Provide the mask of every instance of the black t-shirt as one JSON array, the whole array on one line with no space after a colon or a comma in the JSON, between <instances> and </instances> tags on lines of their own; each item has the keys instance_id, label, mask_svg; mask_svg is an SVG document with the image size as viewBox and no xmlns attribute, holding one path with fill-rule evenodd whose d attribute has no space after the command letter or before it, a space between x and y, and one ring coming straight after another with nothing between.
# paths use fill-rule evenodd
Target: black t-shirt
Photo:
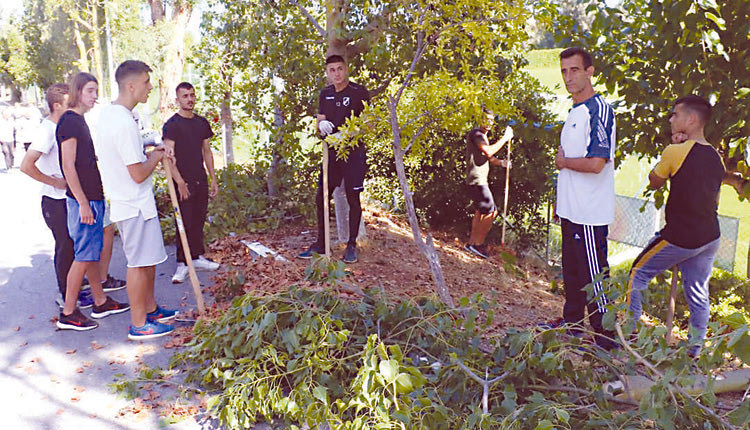
<instances>
[{"instance_id":1,"label":"black t-shirt","mask_svg":"<svg viewBox=\"0 0 750 430\"><path fill-rule=\"evenodd\" d=\"M363 86L350 81L349 84L341 92L336 92L333 85L325 87L319 94L319 114L325 115L326 119L334 124L333 134L337 132L339 127L345 124L346 119L353 115L358 116L364 109L364 102L369 102L370 98L368 90Z\"/></svg>"},{"instance_id":2,"label":"black t-shirt","mask_svg":"<svg viewBox=\"0 0 750 430\"><path fill-rule=\"evenodd\" d=\"M207 182L207 176L204 166L203 149L202 151L203 141L214 136L208 121L203 117L195 115L191 118L187 118L183 117L178 114L174 114L163 126L163 138L175 141L175 155L178 171L186 182Z\"/></svg>"},{"instance_id":3,"label":"black t-shirt","mask_svg":"<svg viewBox=\"0 0 750 430\"><path fill-rule=\"evenodd\" d=\"M62 142L72 138L76 138L76 150L75 167L83 192L88 200L104 200L102 184L93 143L89 128L83 116L73 111L69 110L62 115L56 127L56 139L60 149L59 154L60 165L62 168ZM66 195L72 198L75 198L68 186Z\"/></svg>"},{"instance_id":4,"label":"black t-shirt","mask_svg":"<svg viewBox=\"0 0 750 430\"><path fill-rule=\"evenodd\" d=\"M717 216L718 204L717 200L725 173L725 169L721 157L711 145L693 144L678 169L670 179L669 195L667 201L665 211L666 224L660 233L663 238L669 242L682 248L693 249L703 246L720 237L720 230Z\"/></svg>"}]
</instances>

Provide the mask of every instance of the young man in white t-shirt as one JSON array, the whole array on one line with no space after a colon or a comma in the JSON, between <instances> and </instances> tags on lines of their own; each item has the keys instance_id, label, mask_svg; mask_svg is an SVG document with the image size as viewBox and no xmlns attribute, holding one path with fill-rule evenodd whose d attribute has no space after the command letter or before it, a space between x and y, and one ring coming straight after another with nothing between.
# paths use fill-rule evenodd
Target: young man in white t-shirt
<instances>
[{"instance_id":1,"label":"young man in white t-shirt","mask_svg":"<svg viewBox=\"0 0 750 430\"><path fill-rule=\"evenodd\" d=\"M55 135L56 126L61 116L68 108L69 85L60 83L50 86L46 93L46 98L50 111L49 116L43 120L20 166L21 171L43 184L41 191L42 197L41 207L45 222L52 232L55 241L54 258L54 263L58 286L62 299L60 303L64 300L67 288L67 275L74 259L73 241L69 237L67 226L66 190L67 184L63 177L59 162L59 150ZM87 308L92 306L93 300L88 293L80 292L79 297L79 308Z\"/></svg>"},{"instance_id":2,"label":"young man in white t-shirt","mask_svg":"<svg viewBox=\"0 0 750 430\"><path fill-rule=\"evenodd\" d=\"M613 110L594 89L591 81L594 71L591 55L581 48L573 47L560 52L561 72L566 88L572 97L574 104L568 115L561 134L561 144L554 163L558 169L556 215L560 217L562 232L562 253L563 277L566 300L564 307L562 324L573 325L583 325L587 307L590 324L597 334L595 340L598 345L608 350L616 347L612 332L603 328L602 319L606 312L607 298L604 289L603 280L608 277L607 245L608 225L614 221L614 177L615 119ZM589 301L586 286L592 285L593 297ZM580 333L577 328L572 329L573 334Z\"/></svg>"},{"instance_id":3,"label":"young man in white t-shirt","mask_svg":"<svg viewBox=\"0 0 750 430\"><path fill-rule=\"evenodd\" d=\"M165 146L158 146L146 156L140 133L132 111L137 104L146 102L152 86L150 82L150 67L141 61L129 60L118 66L115 76L119 89L118 99L101 111L97 133L96 148L104 190L111 204L111 218L117 225L122 237L123 247L127 260L127 289L130 301L132 324L127 337L134 340L152 338L165 335L174 330L173 326L162 323L175 318L177 311L164 309L157 305L154 295L155 266L167 259L153 191L152 173L165 155Z\"/></svg>"}]
</instances>

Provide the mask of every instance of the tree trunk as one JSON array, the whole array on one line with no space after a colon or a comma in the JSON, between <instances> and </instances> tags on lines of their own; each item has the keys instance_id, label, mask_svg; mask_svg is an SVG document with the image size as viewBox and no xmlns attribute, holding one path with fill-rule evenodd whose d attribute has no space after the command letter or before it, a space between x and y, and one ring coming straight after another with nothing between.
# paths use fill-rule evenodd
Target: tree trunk
<instances>
[{"instance_id":1,"label":"tree trunk","mask_svg":"<svg viewBox=\"0 0 750 430\"><path fill-rule=\"evenodd\" d=\"M231 79L229 85L230 89L224 93L224 95L221 107L220 116L224 162L225 166L228 166L234 163L232 140L232 136L233 122L231 110Z\"/></svg>"},{"instance_id":2,"label":"tree trunk","mask_svg":"<svg viewBox=\"0 0 750 430\"><path fill-rule=\"evenodd\" d=\"M99 83L99 94L105 97L108 91L105 84L103 68L101 38L98 14L100 6L96 3L91 3L91 26L93 29L91 33L92 49L92 62L94 71Z\"/></svg>"},{"instance_id":3,"label":"tree trunk","mask_svg":"<svg viewBox=\"0 0 750 430\"><path fill-rule=\"evenodd\" d=\"M437 293L442 302L451 308L455 307L454 303L446 284L437 252L434 247L431 235L427 235L426 241L423 239L416 212L409 184L406 175L404 161L404 151L401 145L401 129L398 120L395 102L392 97L388 100L387 105L390 115L390 121L393 138L392 144L394 153L397 174L405 200L405 204L409 222L412 229L413 237L417 246L427 260L429 265Z\"/></svg>"},{"instance_id":4,"label":"tree trunk","mask_svg":"<svg viewBox=\"0 0 750 430\"><path fill-rule=\"evenodd\" d=\"M148 0L149 5L151 13L152 25L156 25L156 24L164 19L165 14L163 0Z\"/></svg>"},{"instance_id":5,"label":"tree trunk","mask_svg":"<svg viewBox=\"0 0 750 430\"><path fill-rule=\"evenodd\" d=\"M283 114L280 108L277 105L274 109L274 127L278 133L277 136L274 149L272 149L272 160L266 176L266 180L269 197L277 197L278 193L278 189L276 181L277 168L282 158L275 149L281 147L283 144L283 140L281 137L280 129L284 123L284 119Z\"/></svg>"},{"instance_id":6,"label":"tree trunk","mask_svg":"<svg viewBox=\"0 0 750 430\"><path fill-rule=\"evenodd\" d=\"M89 72L89 65L87 55L87 48L84 41L81 33L79 24L74 21L74 35L75 43L79 53L78 69L82 72Z\"/></svg>"},{"instance_id":7,"label":"tree trunk","mask_svg":"<svg viewBox=\"0 0 750 430\"><path fill-rule=\"evenodd\" d=\"M347 0L326 0L327 9L326 22L326 34L328 46L326 57L333 55L340 55L349 60L346 56L346 51L347 41L345 37L345 27L344 29Z\"/></svg>"},{"instance_id":8,"label":"tree trunk","mask_svg":"<svg viewBox=\"0 0 750 430\"><path fill-rule=\"evenodd\" d=\"M169 33L171 38L165 49L164 63L162 69L162 74L159 78L159 111L162 122L166 121L171 111L170 102L174 97L174 92L177 85L181 80L185 59L185 48L184 44L185 32L192 10L192 5L187 1L174 1L171 19L169 23L171 25ZM149 0L151 11L152 21L154 25L165 20L164 6L160 0Z\"/></svg>"}]
</instances>

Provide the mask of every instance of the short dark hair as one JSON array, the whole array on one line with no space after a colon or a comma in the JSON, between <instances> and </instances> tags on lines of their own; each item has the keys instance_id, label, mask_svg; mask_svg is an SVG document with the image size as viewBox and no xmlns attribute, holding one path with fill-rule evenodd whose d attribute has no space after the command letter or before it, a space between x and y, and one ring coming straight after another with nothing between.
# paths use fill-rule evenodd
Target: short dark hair
<instances>
[{"instance_id":1,"label":"short dark hair","mask_svg":"<svg viewBox=\"0 0 750 430\"><path fill-rule=\"evenodd\" d=\"M345 59L341 55L335 54L331 55L326 58L326 65L334 63L346 63Z\"/></svg>"},{"instance_id":2,"label":"short dark hair","mask_svg":"<svg viewBox=\"0 0 750 430\"><path fill-rule=\"evenodd\" d=\"M587 69L593 65L593 60L591 54L581 47L575 46L574 47L570 47L564 50L560 54L560 59L566 59L577 55L581 56L583 61L584 69Z\"/></svg>"},{"instance_id":3,"label":"short dark hair","mask_svg":"<svg viewBox=\"0 0 750 430\"><path fill-rule=\"evenodd\" d=\"M51 114L54 109L54 104L57 103L61 104L64 102L65 96L69 94L70 88L68 84L62 83L57 83L52 85L47 89L45 97Z\"/></svg>"},{"instance_id":4,"label":"short dark hair","mask_svg":"<svg viewBox=\"0 0 750 430\"><path fill-rule=\"evenodd\" d=\"M712 105L705 99L696 95L689 95L678 98L673 106L682 105L693 113L696 114L703 125L707 124L711 118L712 112Z\"/></svg>"},{"instance_id":5,"label":"short dark hair","mask_svg":"<svg viewBox=\"0 0 750 430\"><path fill-rule=\"evenodd\" d=\"M84 86L90 82L95 82L98 86L98 81L96 77L90 73L84 72L80 72L73 76L70 83L69 104L70 108L77 107L80 101L80 97Z\"/></svg>"},{"instance_id":6,"label":"short dark hair","mask_svg":"<svg viewBox=\"0 0 750 430\"><path fill-rule=\"evenodd\" d=\"M194 88L194 87L191 83L187 82L180 82L182 83L178 84L175 90L176 95L178 93L180 89L191 90L195 89Z\"/></svg>"},{"instance_id":7,"label":"short dark hair","mask_svg":"<svg viewBox=\"0 0 750 430\"><path fill-rule=\"evenodd\" d=\"M130 76L143 73L150 73L152 70L146 63L139 60L126 60L117 67L115 74L115 79L118 85L122 85L125 79Z\"/></svg>"}]
</instances>

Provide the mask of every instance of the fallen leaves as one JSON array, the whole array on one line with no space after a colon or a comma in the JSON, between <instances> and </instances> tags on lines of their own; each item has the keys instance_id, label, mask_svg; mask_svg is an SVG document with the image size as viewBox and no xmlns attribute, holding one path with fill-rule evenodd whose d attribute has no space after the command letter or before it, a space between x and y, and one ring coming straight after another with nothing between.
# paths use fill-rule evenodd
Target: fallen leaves
<instances>
[{"instance_id":1,"label":"fallen leaves","mask_svg":"<svg viewBox=\"0 0 750 430\"><path fill-rule=\"evenodd\" d=\"M105 347L105 346L100 344L96 341L92 341L91 344L91 348L94 350L99 350Z\"/></svg>"}]
</instances>

